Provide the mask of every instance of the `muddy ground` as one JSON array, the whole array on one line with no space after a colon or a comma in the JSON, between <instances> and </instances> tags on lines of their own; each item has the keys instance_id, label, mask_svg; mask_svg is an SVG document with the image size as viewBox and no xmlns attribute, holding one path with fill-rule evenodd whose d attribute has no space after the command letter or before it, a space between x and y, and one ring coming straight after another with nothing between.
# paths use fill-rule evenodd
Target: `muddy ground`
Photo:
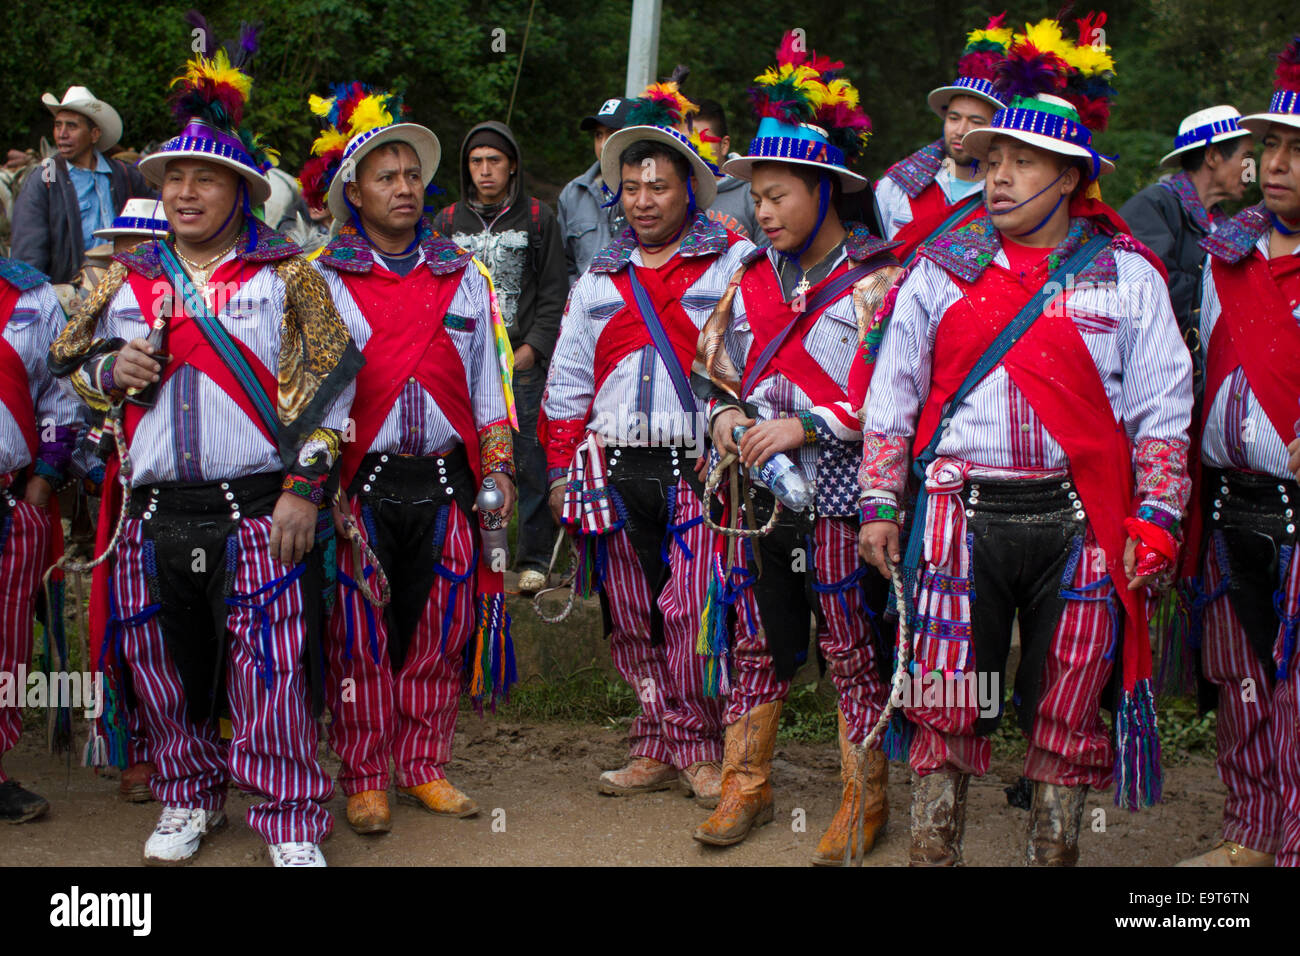
<instances>
[{"instance_id":1,"label":"muddy ground","mask_svg":"<svg viewBox=\"0 0 1300 956\"><path fill-rule=\"evenodd\" d=\"M741 865L804 866L837 805L839 767L831 744L779 742L773 769L777 819L739 846L722 850L699 846L690 831L707 814L677 790L628 798L601 797L594 786L600 770L621 765L624 749L621 728L549 723L513 723L467 714L460 720L449 777L474 797L484 810L476 819L445 820L394 802L392 834L360 838L347 827L341 794L329 803L337 829L323 849L331 865ZM10 774L52 801L47 817L21 826L0 826L0 865L138 865L144 842L157 818L158 804L127 804L116 798L117 775L98 775L47 754L38 738L29 733L5 762ZM1094 807L1105 810L1105 833L1086 829L1081 838L1081 864L1097 866L1167 866L1217 840L1223 790L1210 761L1198 757L1186 765L1167 768L1165 805L1134 815L1114 808L1109 793L1090 796L1086 821L1094 820ZM1019 774L1018 763L996 760L988 777L971 782L966 849L968 865L1011 866L1020 863L1026 812L1008 805L1003 791ZM242 816L254 798L233 789L227 805L231 825L205 843L193 866L266 865L266 852L259 838L245 827ZM906 863L908 786L904 769L892 764L889 797L894 816L867 865L901 865ZM321 748L327 770L337 771L337 760ZM799 809L807 824L800 830Z\"/></svg>"}]
</instances>

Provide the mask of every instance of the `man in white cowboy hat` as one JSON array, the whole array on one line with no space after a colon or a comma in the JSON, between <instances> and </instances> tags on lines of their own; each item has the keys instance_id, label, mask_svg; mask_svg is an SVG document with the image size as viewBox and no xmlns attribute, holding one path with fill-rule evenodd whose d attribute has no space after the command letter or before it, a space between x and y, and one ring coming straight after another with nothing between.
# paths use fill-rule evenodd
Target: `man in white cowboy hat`
<instances>
[{"instance_id":1,"label":"man in white cowboy hat","mask_svg":"<svg viewBox=\"0 0 1300 956\"><path fill-rule=\"evenodd\" d=\"M339 590L327 640L331 744L342 760L338 781L347 796L347 822L358 834L385 833L392 827L388 798L390 760L396 767L398 797L439 816L459 818L477 815L479 806L446 778L465 670L476 706L504 694L508 664L481 669L482 653L503 649L508 624L501 580L505 557L480 546L480 520L508 521L514 502L508 336L492 297L488 273L467 251L433 230L422 214L424 192L439 164L440 144L431 129L402 121L400 97L352 83L333 98L312 103L331 125L320 140L340 145L317 156L302 177L310 206L327 205L342 229L314 262L367 364L357 379L353 435L343 452L340 478L348 514L362 530L380 566L366 568L348 548L340 556ZM392 599L386 608L372 608L358 583L386 573ZM476 494L490 482L503 492L496 514L475 512ZM367 116L374 126L340 125L339 116Z\"/></svg>"},{"instance_id":2,"label":"man in white cowboy hat","mask_svg":"<svg viewBox=\"0 0 1300 956\"><path fill-rule=\"evenodd\" d=\"M55 284L72 282L84 261L86 251L96 245L93 231L108 226L128 198L155 195L138 169L105 155L120 141L123 126L115 110L84 87L72 86L60 100L46 92L41 100L54 116L54 137L59 153L45 160L39 173L29 176L14 205L11 255L46 273Z\"/></svg>"},{"instance_id":3,"label":"man in white cowboy hat","mask_svg":"<svg viewBox=\"0 0 1300 956\"><path fill-rule=\"evenodd\" d=\"M758 132L746 156L729 159L723 171L748 183L758 226L773 245L739 270L705 328L708 372L720 392L712 407L712 440L719 453L737 452L732 429L746 428L738 450L743 469L761 469L777 453L787 454L815 493L810 511L783 510L770 532L756 541L752 558L733 561L723 540L713 594L739 594L733 641L723 621L709 635L711 647L729 644L736 663L727 710L721 803L693 835L704 844L729 845L743 840L752 827L773 819L770 761L782 705L816 619L819 650L838 692L842 790L840 806L813 854L813 863L839 865L849 853L868 853L886 819L888 761L879 746L864 752L864 743L883 712L888 693L879 662L888 660L888 639L868 620L879 620L889 586L863 566L858 555L857 470L861 457L861 428L848 387L858 360L860 337L900 270L887 242L871 235L864 224L842 221L835 205L840 194L868 190L870 182L847 167L862 152L869 121L861 109L842 110L831 104L831 82L843 81L840 65L782 44L777 67L758 78L758 91L793 67L802 69L798 95L808 98L793 116L789 98L761 101ZM773 507L773 493L756 485L740 499L756 526L765 524ZM840 94L856 99L856 89L840 87ZM811 540L813 552L797 564Z\"/></svg>"},{"instance_id":4,"label":"man in white cowboy hat","mask_svg":"<svg viewBox=\"0 0 1300 956\"><path fill-rule=\"evenodd\" d=\"M1258 172L1263 201L1222 222L1200 245L1210 256L1204 276L1200 330L1206 358L1201 444L1203 470L1203 541L1188 537L1188 557L1201 559L1193 570L1201 617L1200 669L1218 695L1204 703L1217 710L1217 768L1227 789L1221 842L1182 866L1300 866L1300 754L1296 638L1300 613L1300 561L1296 561L1300 464L1296 419L1300 380L1294 356L1300 347L1300 63L1300 35L1278 57L1276 87L1267 111L1244 116L1239 123L1262 145Z\"/></svg>"},{"instance_id":5,"label":"man in white cowboy hat","mask_svg":"<svg viewBox=\"0 0 1300 956\"><path fill-rule=\"evenodd\" d=\"M901 262L909 262L916 249L935 235L968 221L979 210L984 179L983 172L961 144L966 132L987 125L995 111L1003 105L993 85L994 70L1012 33L1001 25L1005 14L991 19L985 29L972 31L958 64L958 76L949 84L932 90L927 97L928 106L942 121L942 137L892 165L875 186L875 196L885 237L901 241L895 252Z\"/></svg>"},{"instance_id":6,"label":"man in white cowboy hat","mask_svg":"<svg viewBox=\"0 0 1300 956\"><path fill-rule=\"evenodd\" d=\"M60 386L45 365L45 352L66 321L53 290L41 273L14 259L0 259L0 594L4 594L4 612L0 617L0 670L14 690L17 677L31 661L37 594L45 571L59 555L55 554L50 504L69 467L77 413L77 400ZM19 824L45 814L50 803L8 777L0 763L0 822ZM12 693L0 695L0 762L21 735L24 684L17 682L17 701Z\"/></svg>"},{"instance_id":7,"label":"man in white cowboy hat","mask_svg":"<svg viewBox=\"0 0 1300 956\"><path fill-rule=\"evenodd\" d=\"M231 82L232 67L224 51L192 60L177 86L188 120L181 133L142 161L142 171L161 191L170 234L117 255L107 275L52 348L49 363L119 435L127 457L109 456L98 535L103 549L117 522L120 471L127 477L129 498L113 562L99 565L91 589L91 652L119 691L115 700L140 711L157 771L150 784L164 810L143 851L146 863L178 863L195 855L202 839L225 823L224 804L229 780L267 799L248 808L247 823L267 843L274 866L324 866L319 844L331 831L332 783L317 761L317 720L323 706L321 637L327 600L333 593L332 501L353 380L363 362L331 302L326 284L288 240L252 218L249 209L269 196L268 163L256 139L238 127L247 90ZM100 721L109 755L125 762L125 718L113 708ZM223 742L218 720L228 715L233 737Z\"/></svg>"},{"instance_id":8,"label":"man in white cowboy hat","mask_svg":"<svg viewBox=\"0 0 1300 956\"><path fill-rule=\"evenodd\" d=\"M1226 200L1240 201L1248 186L1244 170L1254 145L1249 131L1241 126L1239 112L1232 106L1220 105L1196 111L1182 120L1172 150L1161 159L1160 167L1179 167L1178 171L1136 193L1119 210L1134 235L1161 258L1169 274L1169 291L1174 312L1193 358L1195 393L1200 396L1203 372L1203 351L1199 336L1200 287L1205 256L1199 244L1225 215L1220 204Z\"/></svg>"},{"instance_id":9,"label":"man in white cowboy hat","mask_svg":"<svg viewBox=\"0 0 1300 956\"><path fill-rule=\"evenodd\" d=\"M601 775L600 791L617 796L668 789L678 780L706 806L714 806L720 793L722 705L705 694L705 658L695 652L708 566L708 536L702 522L701 484L694 467L703 445L703 410L688 380L702 326L750 245L705 215L716 193L716 177L677 126L692 105L671 84L652 87L630 109L626 125L607 139L601 154L602 179L618 190L629 225L574 284L548 377L539 434L547 453L551 508L557 520L577 535L583 558L576 587L587 593L599 591L615 667L636 691L642 708L630 731L630 758L624 768Z\"/></svg>"},{"instance_id":10,"label":"man in white cowboy hat","mask_svg":"<svg viewBox=\"0 0 1300 956\"><path fill-rule=\"evenodd\" d=\"M1080 56L1050 20L1031 29L1055 36L1054 55L1016 35L1008 57L1019 61L998 82L1010 105L964 139L963 148L987 167L985 214L925 244L891 306L865 415L861 481L866 508L896 506L909 466L923 481L904 555L897 518L863 524L862 556L886 575L902 562L916 670L941 693L912 694L905 710L914 730L908 758L914 771L911 864L954 865L961 861L968 777L988 772L991 734L1001 720L1001 681L1016 611L1022 652L1012 700L1028 745L1024 771L1034 790L1024 851L1029 865L1074 865L1087 791L1116 783L1116 803L1134 808L1160 799L1160 777L1144 601L1145 587L1173 570L1179 521L1188 498L1187 435L1191 409L1191 362L1179 339L1158 259L1124 232L1123 222L1098 197L1095 180L1114 164L1098 154L1076 107L1081 91L1108 87L1114 64L1090 44ZM1099 713L1114 668L1119 681L1114 742ZM1023 78L1032 77L1069 98L1046 93Z\"/></svg>"}]
</instances>

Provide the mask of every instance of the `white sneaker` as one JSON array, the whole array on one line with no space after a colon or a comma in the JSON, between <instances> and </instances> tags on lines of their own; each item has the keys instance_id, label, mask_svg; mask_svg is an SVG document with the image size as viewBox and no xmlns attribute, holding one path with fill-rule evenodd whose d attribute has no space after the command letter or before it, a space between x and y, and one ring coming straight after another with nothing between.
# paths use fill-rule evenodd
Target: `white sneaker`
<instances>
[{"instance_id":1,"label":"white sneaker","mask_svg":"<svg viewBox=\"0 0 1300 956\"><path fill-rule=\"evenodd\" d=\"M198 850L201 840L209 834L225 825L226 817L223 810L196 809L164 806L158 824L146 844L144 851L144 862L152 864L169 864L182 862L192 857Z\"/></svg>"},{"instance_id":2,"label":"white sneaker","mask_svg":"<svg viewBox=\"0 0 1300 956\"><path fill-rule=\"evenodd\" d=\"M306 842L287 842L268 845L271 860L273 867L326 867L326 861L317 844Z\"/></svg>"}]
</instances>

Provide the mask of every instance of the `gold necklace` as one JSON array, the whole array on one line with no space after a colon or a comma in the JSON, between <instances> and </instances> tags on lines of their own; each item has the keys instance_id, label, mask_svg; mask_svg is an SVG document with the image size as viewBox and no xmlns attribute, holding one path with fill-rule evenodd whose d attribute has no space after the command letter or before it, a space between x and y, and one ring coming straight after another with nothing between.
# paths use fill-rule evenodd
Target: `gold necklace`
<instances>
[{"instance_id":1,"label":"gold necklace","mask_svg":"<svg viewBox=\"0 0 1300 956\"><path fill-rule=\"evenodd\" d=\"M205 263L200 264L180 253L179 248L175 249L177 255L190 270L194 281L199 287L205 287L207 283L209 272L215 264L228 255L235 248L236 242L232 243Z\"/></svg>"}]
</instances>

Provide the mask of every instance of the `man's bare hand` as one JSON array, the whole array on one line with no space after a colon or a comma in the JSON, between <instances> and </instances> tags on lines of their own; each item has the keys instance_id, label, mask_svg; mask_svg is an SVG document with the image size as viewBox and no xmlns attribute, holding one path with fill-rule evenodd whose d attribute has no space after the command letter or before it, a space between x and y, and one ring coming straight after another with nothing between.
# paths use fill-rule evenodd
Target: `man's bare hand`
<instances>
[{"instance_id":1,"label":"man's bare hand","mask_svg":"<svg viewBox=\"0 0 1300 956\"><path fill-rule=\"evenodd\" d=\"M28 504L41 509L46 507L53 493L53 485L43 477L38 475L33 475L28 481L23 500Z\"/></svg>"},{"instance_id":2,"label":"man's bare hand","mask_svg":"<svg viewBox=\"0 0 1300 956\"><path fill-rule=\"evenodd\" d=\"M517 349L513 351L514 361L514 372L520 372L525 371L533 367L536 363L538 358L537 353L533 347L527 344L523 344Z\"/></svg>"},{"instance_id":3,"label":"man's bare hand","mask_svg":"<svg viewBox=\"0 0 1300 956\"><path fill-rule=\"evenodd\" d=\"M493 478L496 485L503 493L505 500L504 504L492 513L499 515L507 523L512 514L517 497L515 487L511 478L506 474L499 472L493 472L486 476ZM477 511L477 504L472 510Z\"/></svg>"},{"instance_id":4,"label":"man's bare hand","mask_svg":"<svg viewBox=\"0 0 1300 956\"><path fill-rule=\"evenodd\" d=\"M742 465L747 469L761 469L770 457L776 453L791 451L802 446L804 442L804 430L799 418L788 417L764 421L750 427L742 438L739 447Z\"/></svg>"},{"instance_id":5,"label":"man's bare hand","mask_svg":"<svg viewBox=\"0 0 1300 956\"><path fill-rule=\"evenodd\" d=\"M712 429L713 444L721 456L739 452L732 435L735 426L752 427L755 423L754 419L746 417L739 408L728 408L718 413L714 419Z\"/></svg>"},{"instance_id":6,"label":"man's bare hand","mask_svg":"<svg viewBox=\"0 0 1300 956\"><path fill-rule=\"evenodd\" d=\"M169 356L159 355L158 350L149 344L146 339L137 338L124 345L118 352L112 368L114 383L118 388L143 388L160 380L162 364Z\"/></svg>"},{"instance_id":7,"label":"man's bare hand","mask_svg":"<svg viewBox=\"0 0 1300 956\"><path fill-rule=\"evenodd\" d=\"M859 551L862 558L887 578L891 577L890 564L896 565L901 561L900 546L900 535L898 525L891 521L873 521L865 524L861 527L859 539ZM889 560L887 564L886 555Z\"/></svg>"},{"instance_id":8,"label":"man's bare hand","mask_svg":"<svg viewBox=\"0 0 1300 956\"><path fill-rule=\"evenodd\" d=\"M315 504L285 490L280 496L273 511L269 547L271 558L295 567L313 547L318 509Z\"/></svg>"}]
</instances>

